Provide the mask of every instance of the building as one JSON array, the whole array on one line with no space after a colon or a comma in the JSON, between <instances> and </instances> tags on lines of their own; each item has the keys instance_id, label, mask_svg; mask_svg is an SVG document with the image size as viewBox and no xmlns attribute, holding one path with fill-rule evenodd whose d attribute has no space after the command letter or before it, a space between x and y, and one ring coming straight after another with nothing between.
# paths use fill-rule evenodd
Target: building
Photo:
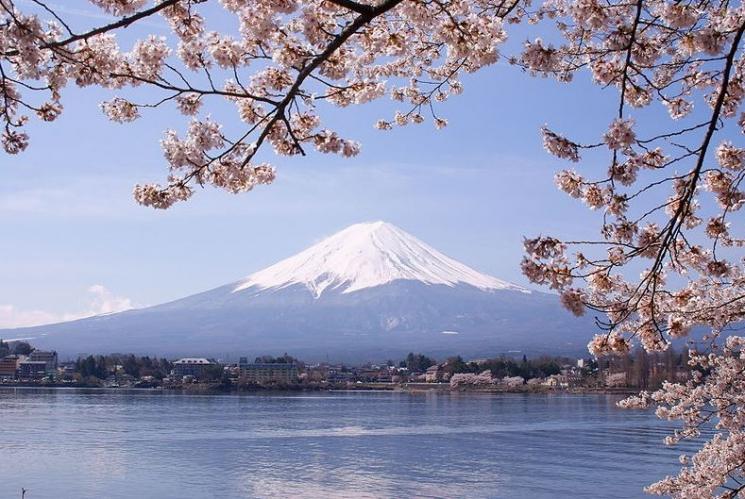
<instances>
[{"instance_id":1,"label":"building","mask_svg":"<svg viewBox=\"0 0 745 499\"><path fill-rule=\"evenodd\" d=\"M327 375L327 381L331 383L344 383L353 381L354 376L353 373L343 368L329 368Z\"/></svg>"},{"instance_id":2,"label":"building","mask_svg":"<svg viewBox=\"0 0 745 499\"><path fill-rule=\"evenodd\" d=\"M173 362L173 375L177 377L189 376L193 376L198 379L204 377L205 371L217 365L214 361L204 358L183 358Z\"/></svg>"},{"instance_id":3,"label":"building","mask_svg":"<svg viewBox=\"0 0 745 499\"><path fill-rule=\"evenodd\" d=\"M443 378L443 371L442 367L438 365L435 365L427 368L425 375L425 382L432 383L441 382Z\"/></svg>"},{"instance_id":4,"label":"building","mask_svg":"<svg viewBox=\"0 0 745 499\"><path fill-rule=\"evenodd\" d=\"M245 381L253 383L292 383L296 381L298 377L298 370L296 364L278 363L242 363L240 366L240 372L241 376Z\"/></svg>"},{"instance_id":5,"label":"building","mask_svg":"<svg viewBox=\"0 0 745 499\"><path fill-rule=\"evenodd\" d=\"M10 355L0 359L0 380L7 379L15 379L17 374L18 362L18 357L14 355Z\"/></svg>"},{"instance_id":6,"label":"building","mask_svg":"<svg viewBox=\"0 0 745 499\"><path fill-rule=\"evenodd\" d=\"M44 378L47 374L47 363L44 361L39 361L23 360L18 365L19 378L26 380L35 380Z\"/></svg>"},{"instance_id":7,"label":"building","mask_svg":"<svg viewBox=\"0 0 745 499\"><path fill-rule=\"evenodd\" d=\"M384 371L378 366L372 366L356 369L354 372L354 377L357 381L368 382L379 382L390 381L390 376L387 371L387 367Z\"/></svg>"},{"instance_id":8,"label":"building","mask_svg":"<svg viewBox=\"0 0 745 499\"><path fill-rule=\"evenodd\" d=\"M56 351L44 351L34 350L29 354L28 359L29 361L40 362L45 362L46 366L46 374L52 374L56 372L58 365L58 357Z\"/></svg>"},{"instance_id":9,"label":"building","mask_svg":"<svg viewBox=\"0 0 745 499\"><path fill-rule=\"evenodd\" d=\"M76 373L76 363L71 361L61 363L58 367L62 370L65 375L72 375Z\"/></svg>"}]
</instances>

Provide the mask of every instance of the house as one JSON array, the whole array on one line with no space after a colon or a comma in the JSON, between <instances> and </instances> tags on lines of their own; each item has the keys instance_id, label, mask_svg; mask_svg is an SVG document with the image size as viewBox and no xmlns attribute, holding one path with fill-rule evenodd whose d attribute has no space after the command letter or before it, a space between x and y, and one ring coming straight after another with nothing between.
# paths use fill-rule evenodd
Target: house
<instances>
[{"instance_id":1,"label":"house","mask_svg":"<svg viewBox=\"0 0 745 499\"><path fill-rule=\"evenodd\" d=\"M326 378L328 382L333 383L340 383L351 382L354 377L353 373L347 370L340 368L330 368L327 373Z\"/></svg>"},{"instance_id":2,"label":"house","mask_svg":"<svg viewBox=\"0 0 745 499\"><path fill-rule=\"evenodd\" d=\"M46 374L52 374L56 372L58 365L58 357L56 351L44 351L34 350L29 354L28 359L29 361L38 362L45 362L46 365L45 370Z\"/></svg>"},{"instance_id":3,"label":"house","mask_svg":"<svg viewBox=\"0 0 745 499\"><path fill-rule=\"evenodd\" d=\"M244 363L239 366L242 378L251 383L292 383L297 381L298 375L297 367L295 364L281 363Z\"/></svg>"},{"instance_id":4,"label":"house","mask_svg":"<svg viewBox=\"0 0 745 499\"><path fill-rule=\"evenodd\" d=\"M10 355L0 359L0 380L7 379L15 379L17 374L18 362L18 357L14 355Z\"/></svg>"},{"instance_id":5,"label":"house","mask_svg":"<svg viewBox=\"0 0 745 499\"><path fill-rule=\"evenodd\" d=\"M198 379L204 376L206 370L217 365L215 362L205 358L183 358L174 362L172 372L175 377L192 376Z\"/></svg>"},{"instance_id":6,"label":"house","mask_svg":"<svg viewBox=\"0 0 745 499\"><path fill-rule=\"evenodd\" d=\"M429 383L434 383L442 381L442 377L443 373L442 367L438 365L435 365L427 368L425 375L425 381Z\"/></svg>"},{"instance_id":7,"label":"house","mask_svg":"<svg viewBox=\"0 0 745 499\"><path fill-rule=\"evenodd\" d=\"M544 386L546 386L553 388L568 388L569 384L567 375L559 374L549 375L543 383Z\"/></svg>"},{"instance_id":8,"label":"house","mask_svg":"<svg viewBox=\"0 0 745 499\"><path fill-rule=\"evenodd\" d=\"M71 361L70 361L62 363L58 366L63 372L66 375L71 375L75 374L76 370L76 363Z\"/></svg>"},{"instance_id":9,"label":"house","mask_svg":"<svg viewBox=\"0 0 745 499\"><path fill-rule=\"evenodd\" d=\"M387 369L383 370L378 366L372 366L360 368L355 370L354 374L355 379L359 381L366 382L381 382L390 381L390 376L387 371Z\"/></svg>"}]
</instances>

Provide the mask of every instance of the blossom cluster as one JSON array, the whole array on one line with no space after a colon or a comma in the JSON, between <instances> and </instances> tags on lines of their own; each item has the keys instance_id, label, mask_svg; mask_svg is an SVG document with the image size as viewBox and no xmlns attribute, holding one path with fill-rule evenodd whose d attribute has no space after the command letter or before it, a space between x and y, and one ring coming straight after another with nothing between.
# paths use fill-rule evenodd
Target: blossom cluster
<instances>
[{"instance_id":1,"label":"blossom cluster","mask_svg":"<svg viewBox=\"0 0 745 499\"><path fill-rule=\"evenodd\" d=\"M98 86L119 93L100 105L106 117L121 124L140 119L149 109L172 105L187 118L186 136L180 140L176 131L167 130L162 145L169 172L167 185L148 184L135 188L136 201L160 209L191 197L195 186L212 185L233 192L243 192L274 179L274 168L256 158L267 145L278 155L305 155L308 149L350 157L359 154L360 144L323 125L320 102L345 107L388 97L403 108L391 119L380 119L374 126L383 129L424 122L428 113L436 129L446 127L448 121L437 114L434 106L463 91L461 76L496 62L505 34L502 21L518 6L518 0L496 3L491 0L459 0L443 2L416 0L349 1L317 0L302 2L295 0L221 0L220 5L240 26L237 35L210 30L208 12L202 0L88 0L96 7L117 20L82 33L73 32L51 5L36 11L15 0L0 0L0 120L5 125L1 140L6 153L20 154L30 141L24 127L32 110L44 121L54 120L62 111L61 92L70 83L83 87ZM155 15L164 17L170 28L168 36L147 35L128 48L120 46L116 31ZM223 100L234 106L242 130L236 135L217 134L202 110ZM121 93L143 85L162 95L153 101L139 102ZM47 94L49 100L36 104L33 97Z\"/></svg>"},{"instance_id":2,"label":"blossom cluster","mask_svg":"<svg viewBox=\"0 0 745 499\"><path fill-rule=\"evenodd\" d=\"M449 382L451 388L456 388L466 386L484 386L493 384L495 381L493 378L490 370L485 370L479 374L469 373L457 373L452 375Z\"/></svg>"},{"instance_id":3,"label":"blossom cluster","mask_svg":"<svg viewBox=\"0 0 745 499\"><path fill-rule=\"evenodd\" d=\"M734 497L740 492L745 474L742 464L745 453L745 413L741 410L745 402L745 381L741 378L745 367L745 337L729 336L721 348L707 353L692 352L689 363L694 371L686 383L665 383L662 389L651 393L645 392L619 402L619 406L626 408L646 408L654 405L659 418L681 422L683 426L665 439L666 445L675 445L684 439L697 439L704 433L717 432L695 454L681 456L682 469L677 476L669 476L648 487L646 491L653 494L685 498L715 497L724 489L723 497Z\"/></svg>"}]
</instances>

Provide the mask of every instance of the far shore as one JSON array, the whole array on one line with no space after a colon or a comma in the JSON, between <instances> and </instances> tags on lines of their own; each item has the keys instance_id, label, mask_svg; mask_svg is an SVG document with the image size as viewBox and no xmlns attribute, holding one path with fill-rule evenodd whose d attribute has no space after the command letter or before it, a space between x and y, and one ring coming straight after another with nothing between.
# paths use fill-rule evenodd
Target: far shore
<instances>
[{"instance_id":1,"label":"far shore","mask_svg":"<svg viewBox=\"0 0 745 499\"><path fill-rule=\"evenodd\" d=\"M269 385L227 386L215 383L197 383L175 387L110 387L81 384L47 383L17 383L0 383L0 390L8 388L17 389L84 390L114 392L131 392L174 394L231 395L269 393L338 392L389 392L422 393L434 392L443 393L507 394L546 395L552 394L597 395L631 395L639 393L638 389L622 387L613 388L603 387L587 387L551 388L526 385L509 387L501 386L488 386L451 388L448 383L379 383L323 384Z\"/></svg>"}]
</instances>

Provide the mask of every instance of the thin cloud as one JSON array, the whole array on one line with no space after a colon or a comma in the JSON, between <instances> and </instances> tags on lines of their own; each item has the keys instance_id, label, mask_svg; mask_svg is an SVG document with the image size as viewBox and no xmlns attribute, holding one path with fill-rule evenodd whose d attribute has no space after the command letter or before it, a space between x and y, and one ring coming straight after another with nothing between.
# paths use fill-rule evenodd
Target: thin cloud
<instances>
[{"instance_id":1,"label":"thin cloud","mask_svg":"<svg viewBox=\"0 0 745 499\"><path fill-rule=\"evenodd\" d=\"M93 19L101 19L110 22L118 20L120 18L104 13L106 12L72 8L67 6L51 3L47 3L46 6L58 14L65 14L78 17ZM137 23L138 26L146 26L165 30L169 28L164 22L162 23L144 20L139 20ZM37 7L39 6L30 0L20 0L20 3L29 5L33 7Z\"/></svg>"},{"instance_id":2,"label":"thin cloud","mask_svg":"<svg viewBox=\"0 0 745 499\"><path fill-rule=\"evenodd\" d=\"M0 304L0 328L15 328L28 327L75 320L88 317L119 312L136 308L129 298L116 295L99 283L88 287L89 300L85 310L77 312L58 314L41 310L32 310L22 309L10 304Z\"/></svg>"},{"instance_id":3,"label":"thin cloud","mask_svg":"<svg viewBox=\"0 0 745 499\"><path fill-rule=\"evenodd\" d=\"M84 178L62 186L52 187L42 187L12 191L0 192L0 214L17 215L41 215L58 217L95 218L104 218L121 217L123 213L128 214L127 210L137 206L129 193L129 184L124 187L113 180L96 178Z\"/></svg>"}]
</instances>

